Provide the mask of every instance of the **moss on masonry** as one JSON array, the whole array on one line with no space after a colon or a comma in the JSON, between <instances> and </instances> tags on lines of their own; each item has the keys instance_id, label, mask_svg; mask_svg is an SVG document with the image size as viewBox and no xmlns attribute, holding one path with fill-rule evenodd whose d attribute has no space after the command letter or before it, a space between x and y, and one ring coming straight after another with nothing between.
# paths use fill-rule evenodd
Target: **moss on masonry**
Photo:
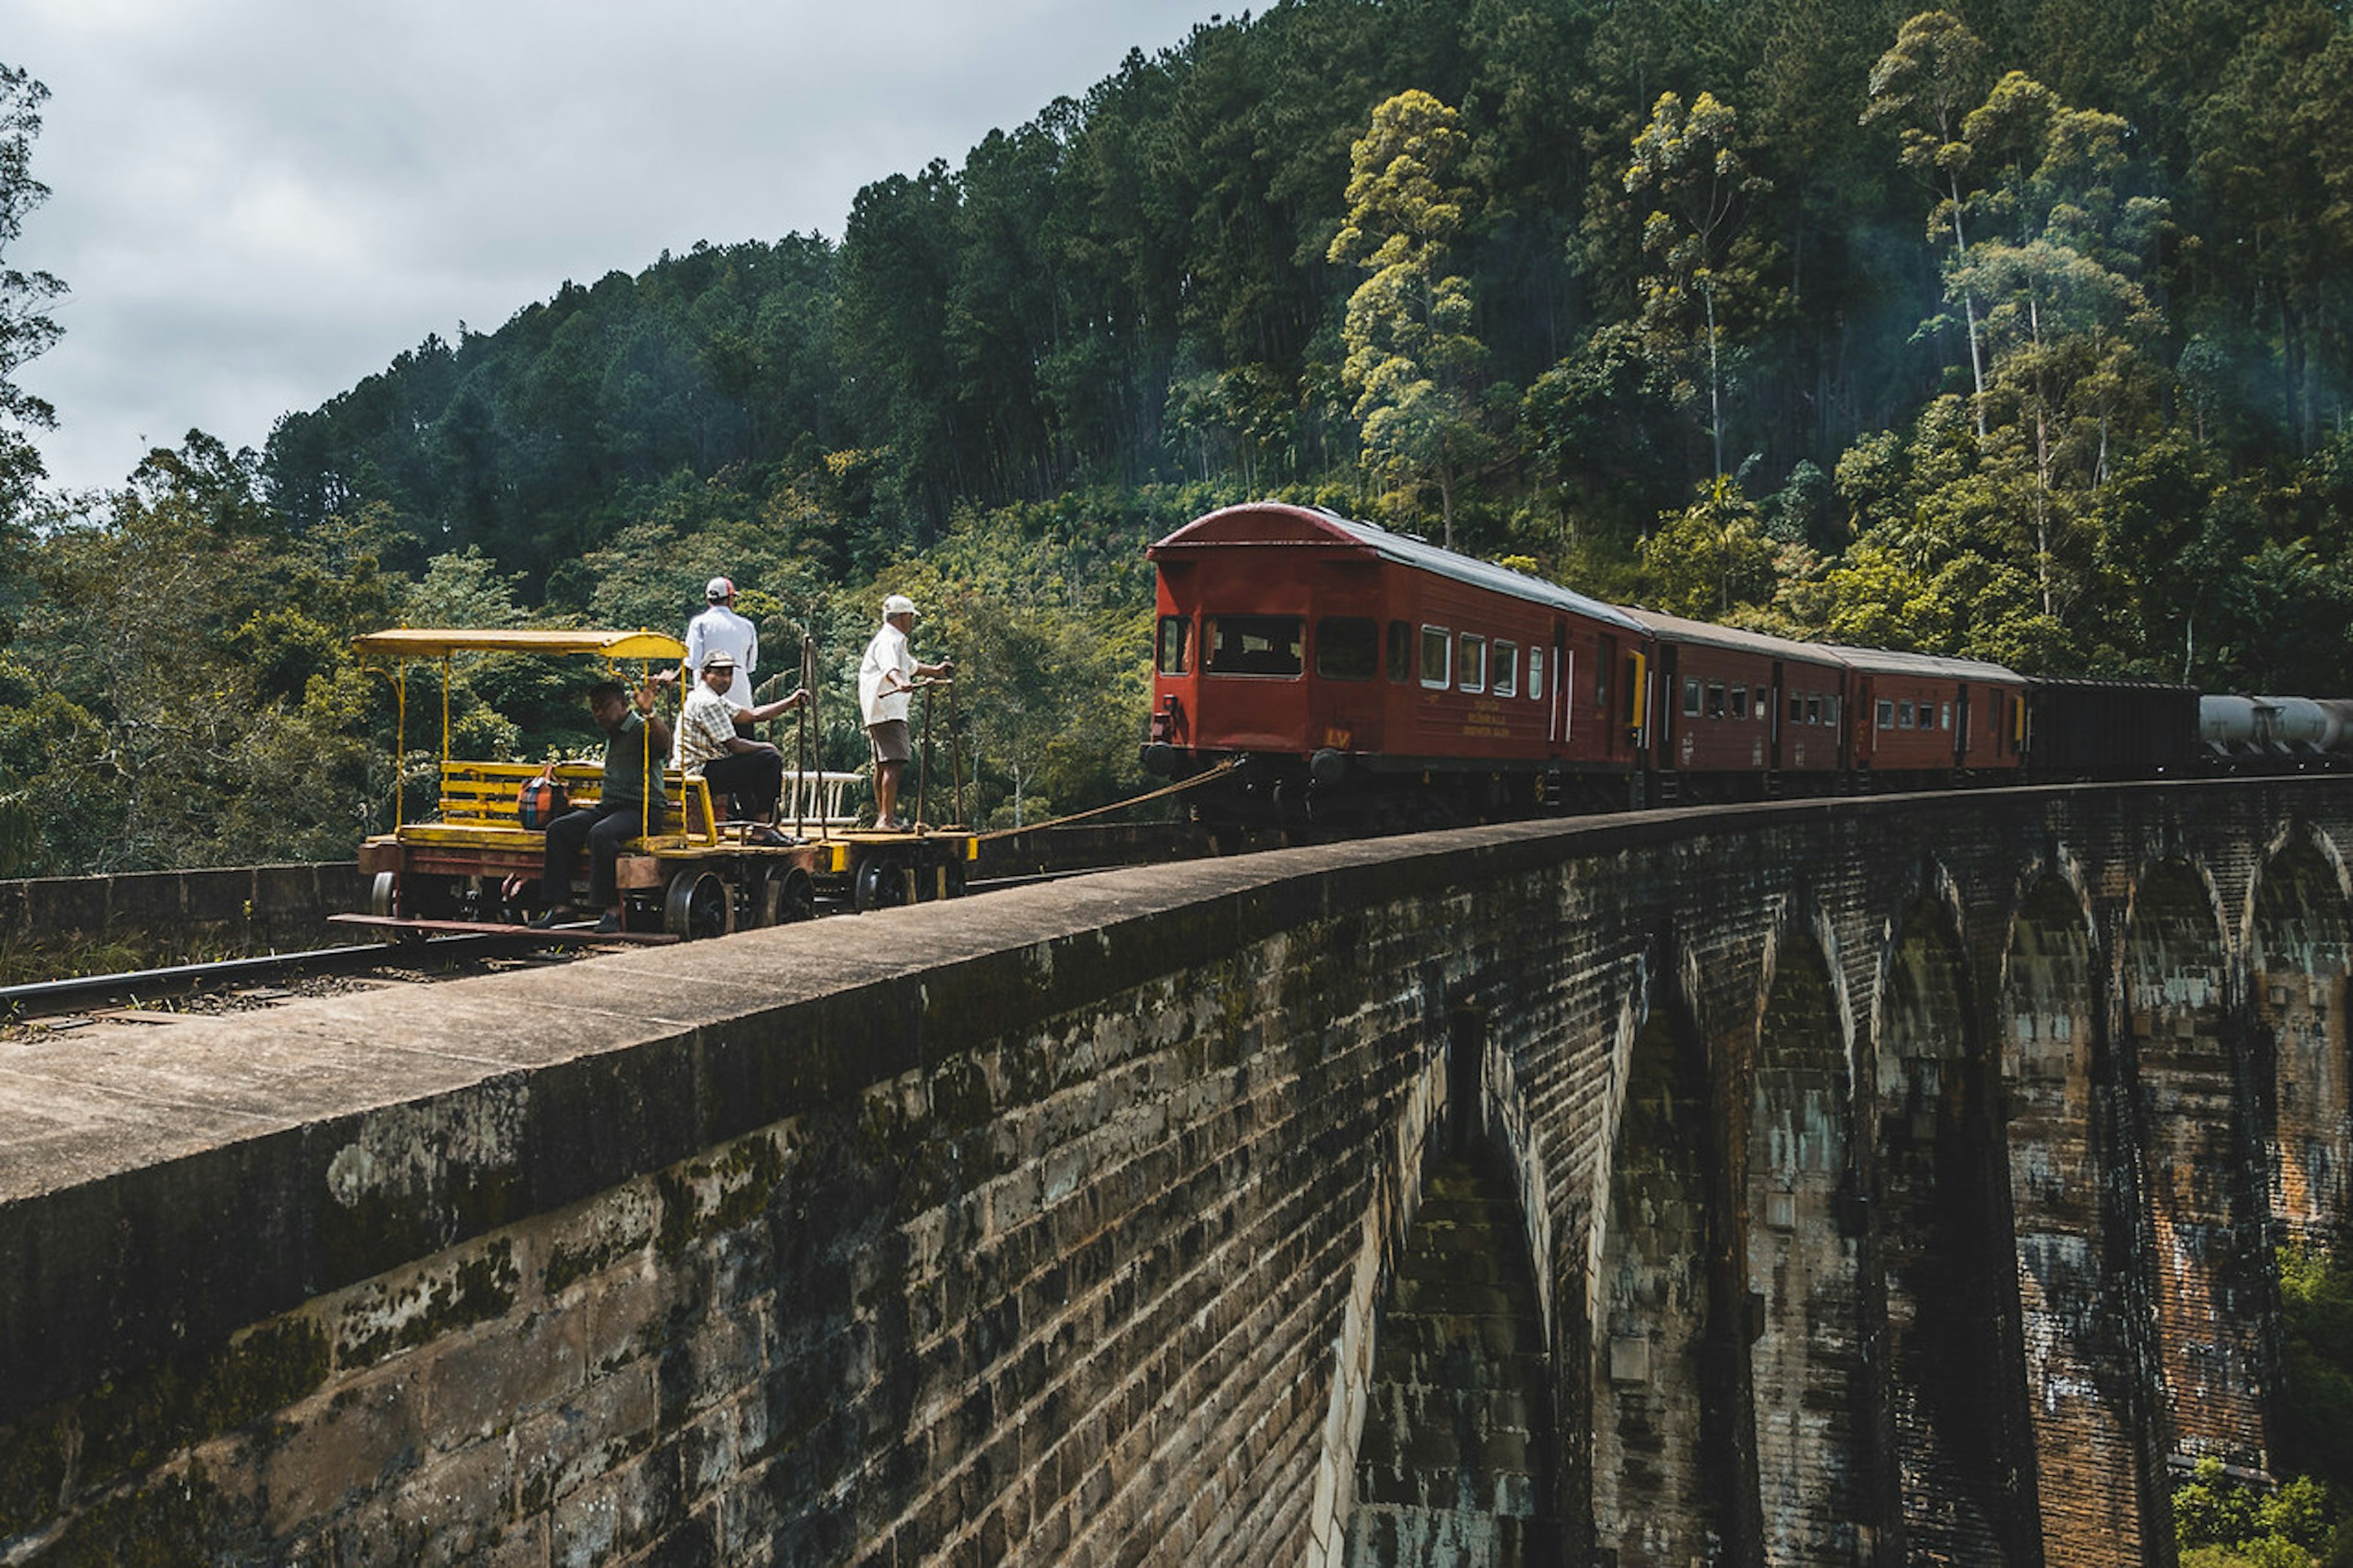
<instances>
[{"instance_id":1,"label":"moss on masonry","mask_svg":"<svg viewBox=\"0 0 2353 1568\"><path fill-rule=\"evenodd\" d=\"M185 1473L102 1501L73 1520L41 1559L47 1568L175 1568L186 1563L263 1560L265 1543L253 1511L215 1487L202 1462L192 1462Z\"/></svg>"},{"instance_id":2,"label":"moss on masonry","mask_svg":"<svg viewBox=\"0 0 2353 1568\"><path fill-rule=\"evenodd\" d=\"M422 1301L419 1309L371 1332L349 1338L341 1347L341 1358L346 1369L368 1365L390 1353L425 1344L452 1331L508 1314L520 1296L521 1278L512 1241L502 1237L488 1245L478 1256L459 1260L447 1276L420 1281Z\"/></svg>"},{"instance_id":3,"label":"moss on masonry","mask_svg":"<svg viewBox=\"0 0 2353 1568\"><path fill-rule=\"evenodd\" d=\"M332 1369L331 1345L322 1325L309 1316L297 1315L269 1321L213 1352L188 1352L139 1375L104 1385L74 1408L82 1438L77 1468L77 1488L103 1487L119 1478L145 1468L174 1451L248 1425L322 1386Z\"/></svg>"},{"instance_id":4,"label":"moss on masonry","mask_svg":"<svg viewBox=\"0 0 2353 1568\"><path fill-rule=\"evenodd\" d=\"M48 1516L56 1508L72 1446L66 1415L61 1408L54 1407L36 1414L15 1426L0 1430L0 1541L26 1531Z\"/></svg>"}]
</instances>

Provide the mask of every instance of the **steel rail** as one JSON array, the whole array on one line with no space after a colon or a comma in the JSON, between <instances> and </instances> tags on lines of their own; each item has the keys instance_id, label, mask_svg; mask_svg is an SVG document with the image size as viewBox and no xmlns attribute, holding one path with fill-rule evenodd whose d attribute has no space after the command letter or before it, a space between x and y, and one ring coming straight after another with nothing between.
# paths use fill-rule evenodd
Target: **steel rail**
<instances>
[{"instance_id":1,"label":"steel rail","mask_svg":"<svg viewBox=\"0 0 2353 1568\"><path fill-rule=\"evenodd\" d=\"M400 943L375 942L74 977L0 986L0 1017L57 1012L61 1005L108 997L160 994L186 994L213 984L257 981L304 974L349 973L406 963L465 956L518 944L512 936L456 935Z\"/></svg>"}]
</instances>

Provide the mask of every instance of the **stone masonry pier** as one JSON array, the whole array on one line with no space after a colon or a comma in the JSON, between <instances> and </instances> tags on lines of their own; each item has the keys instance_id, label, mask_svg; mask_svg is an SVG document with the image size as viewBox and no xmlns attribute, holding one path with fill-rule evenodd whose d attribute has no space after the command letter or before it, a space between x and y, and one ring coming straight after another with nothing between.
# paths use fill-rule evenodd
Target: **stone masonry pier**
<instances>
[{"instance_id":1,"label":"stone masonry pier","mask_svg":"<svg viewBox=\"0 0 2353 1568\"><path fill-rule=\"evenodd\" d=\"M2278 1389L2276 1243L2335 1246L2348 1219L2348 781L2311 779L1873 798L1529 824L1159 867L479 980L0 1048L0 1563L2168 1563L2171 1470L2205 1454L2263 1472Z\"/></svg>"}]
</instances>

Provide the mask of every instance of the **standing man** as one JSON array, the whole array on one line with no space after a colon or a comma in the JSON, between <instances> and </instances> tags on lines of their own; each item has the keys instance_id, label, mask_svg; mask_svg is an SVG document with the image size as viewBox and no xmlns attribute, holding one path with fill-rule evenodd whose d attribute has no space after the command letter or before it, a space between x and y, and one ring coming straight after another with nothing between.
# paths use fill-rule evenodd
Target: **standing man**
<instances>
[{"instance_id":1,"label":"standing man","mask_svg":"<svg viewBox=\"0 0 2353 1568\"><path fill-rule=\"evenodd\" d=\"M684 640L687 648L681 679L690 693L697 688L702 668L710 655L723 652L732 658L735 668L733 683L725 694L737 709L749 709L753 704L754 677L757 661L757 631L753 622L733 611L736 591L730 578L720 576L712 578L706 587L707 609L689 621Z\"/></svg>"},{"instance_id":2,"label":"standing man","mask_svg":"<svg viewBox=\"0 0 2353 1568\"><path fill-rule=\"evenodd\" d=\"M620 846L647 830L649 799L651 829L659 831L667 804L659 794L659 769L671 743L670 727L655 709L658 685L670 679L665 670L659 682L649 676L633 694L619 681L607 679L592 687L587 700L596 723L607 735L598 802L558 816L545 829L542 889L549 908L531 924L543 928L565 922L574 913L571 899L574 871L584 844L590 855L590 903L605 911L596 931L607 935L624 929L616 870Z\"/></svg>"},{"instance_id":3,"label":"standing man","mask_svg":"<svg viewBox=\"0 0 2353 1568\"><path fill-rule=\"evenodd\" d=\"M726 696L736 671L733 656L722 649L704 656L701 680L686 699L678 729L679 764L689 776L701 774L719 804L726 805L730 820L772 822L781 787L784 762L778 747L742 736L738 729L808 703L805 689L768 704L740 708Z\"/></svg>"},{"instance_id":4,"label":"standing man","mask_svg":"<svg viewBox=\"0 0 2353 1568\"><path fill-rule=\"evenodd\" d=\"M916 678L948 678L954 673L953 659L929 665L914 659L907 641L918 617L913 600L894 593L883 602L883 624L870 643L861 660L860 675L860 703L875 763L876 829L882 831L906 831L911 826L899 820L896 810L901 774L913 754L907 719L911 694Z\"/></svg>"}]
</instances>

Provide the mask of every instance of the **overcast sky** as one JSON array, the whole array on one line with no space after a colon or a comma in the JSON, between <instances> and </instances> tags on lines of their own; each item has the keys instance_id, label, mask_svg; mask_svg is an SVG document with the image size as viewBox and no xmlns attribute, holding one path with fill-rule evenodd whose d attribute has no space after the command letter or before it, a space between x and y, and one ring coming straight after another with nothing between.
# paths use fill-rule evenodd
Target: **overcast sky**
<instances>
[{"instance_id":1,"label":"overcast sky","mask_svg":"<svg viewBox=\"0 0 2353 1568\"><path fill-rule=\"evenodd\" d=\"M563 282L644 268L663 250L817 229L837 240L858 187L941 156L954 165L990 128L1019 125L1059 94L1081 95L1135 46L1155 53L1216 13L1212 0L688 0L670 6L583 0L8 0L0 61L26 68L51 89L32 168L52 193L5 260L57 273L72 290L55 312L66 336L18 379L57 405L60 427L37 437L54 480L76 488L118 485L152 445L175 445L191 426L258 450L280 413L316 406L434 331L490 331Z\"/></svg>"}]
</instances>

